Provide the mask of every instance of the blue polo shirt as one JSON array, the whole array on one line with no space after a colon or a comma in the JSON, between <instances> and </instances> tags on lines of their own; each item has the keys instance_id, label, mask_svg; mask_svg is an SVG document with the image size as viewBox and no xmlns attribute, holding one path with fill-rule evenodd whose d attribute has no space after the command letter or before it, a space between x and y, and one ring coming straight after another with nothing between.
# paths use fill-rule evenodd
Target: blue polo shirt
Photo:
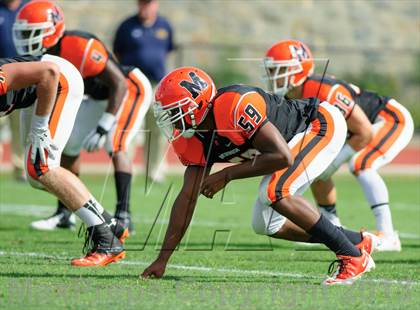
<instances>
[{"instance_id":1,"label":"blue polo shirt","mask_svg":"<svg viewBox=\"0 0 420 310\"><path fill-rule=\"evenodd\" d=\"M17 10L13 11L8 8L4 3L0 3L0 58L8 58L13 57L17 55L16 48L15 50L12 34L12 29L17 13L20 9L27 1L23 1L20 5Z\"/></svg>"},{"instance_id":2,"label":"blue polo shirt","mask_svg":"<svg viewBox=\"0 0 420 310\"><path fill-rule=\"evenodd\" d=\"M138 67L151 81L156 82L160 81L166 74L166 59L168 52L174 49L173 38L173 31L168 21L163 16L158 16L154 24L147 27L140 21L137 15L129 18L122 23L117 30L113 46L115 54L117 54L122 65L130 65Z\"/></svg>"}]
</instances>

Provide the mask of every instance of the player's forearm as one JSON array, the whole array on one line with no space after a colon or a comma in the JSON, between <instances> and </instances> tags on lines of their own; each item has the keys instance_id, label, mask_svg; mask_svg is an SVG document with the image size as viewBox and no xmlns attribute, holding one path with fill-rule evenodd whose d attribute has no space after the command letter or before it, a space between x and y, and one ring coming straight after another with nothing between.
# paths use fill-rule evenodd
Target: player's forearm
<instances>
[{"instance_id":1,"label":"player's forearm","mask_svg":"<svg viewBox=\"0 0 420 310\"><path fill-rule=\"evenodd\" d=\"M372 137L369 130L366 130L366 132L357 133L353 133L351 137L347 140L347 144L349 144L352 148L353 150L357 152L359 151L368 145Z\"/></svg>"},{"instance_id":2,"label":"player's forearm","mask_svg":"<svg viewBox=\"0 0 420 310\"><path fill-rule=\"evenodd\" d=\"M3 65L2 68L7 78L8 90L17 90L35 85L37 88L37 96L38 102L36 110L36 114L40 116L46 116L50 114L54 105L59 81L60 69L54 63L41 61L39 62L30 62L12 63Z\"/></svg>"},{"instance_id":3,"label":"player's forearm","mask_svg":"<svg viewBox=\"0 0 420 310\"><path fill-rule=\"evenodd\" d=\"M125 79L123 79L110 86L110 94L107 109L106 107L106 112L116 115L123 101L127 91L127 84Z\"/></svg>"},{"instance_id":4,"label":"player's forearm","mask_svg":"<svg viewBox=\"0 0 420 310\"><path fill-rule=\"evenodd\" d=\"M347 120L348 130L351 134L350 138L348 139L347 144L351 146L353 150L357 152L366 147L373 137L373 129L371 124L369 120L361 108L357 104L353 110L351 116Z\"/></svg>"},{"instance_id":5,"label":"player's forearm","mask_svg":"<svg viewBox=\"0 0 420 310\"><path fill-rule=\"evenodd\" d=\"M247 161L243 163L223 169L223 173L226 173L228 180L232 180L253 177L265 175L270 174L274 172L288 167L293 164L293 160L291 156L281 154L271 153L266 153L257 155L255 159Z\"/></svg>"},{"instance_id":6,"label":"player's forearm","mask_svg":"<svg viewBox=\"0 0 420 310\"><path fill-rule=\"evenodd\" d=\"M166 263L169 259L172 254L179 244L183 237L191 221L195 208L197 199L191 198L181 192L178 196L174 203L172 210L168 227L166 233L164 242L159 255L158 259Z\"/></svg>"},{"instance_id":7,"label":"player's forearm","mask_svg":"<svg viewBox=\"0 0 420 310\"><path fill-rule=\"evenodd\" d=\"M55 104L59 82L59 78L60 74L58 68L54 66L49 66L43 71L37 84L37 93L38 105L37 103L35 114L39 116L48 116L52 111Z\"/></svg>"}]
</instances>

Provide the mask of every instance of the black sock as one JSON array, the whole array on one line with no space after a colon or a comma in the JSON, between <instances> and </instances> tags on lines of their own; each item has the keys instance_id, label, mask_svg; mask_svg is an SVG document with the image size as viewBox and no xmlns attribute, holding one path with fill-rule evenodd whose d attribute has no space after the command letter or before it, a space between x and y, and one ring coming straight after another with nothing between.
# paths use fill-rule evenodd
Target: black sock
<instances>
[{"instance_id":1,"label":"black sock","mask_svg":"<svg viewBox=\"0 0 420 310\"><path fill-rule=\"evenodd\" d=\"M115 177L115 181L117 197L117 202L115 214L116 217L122 217L130 212L129 208L129 204L131 187L131 183L132 175L128 173L122 172L115 172L114 177Z\"/></svg>"},{"instance_id":2,"label":"black sock","mask_svg":"<svg viewBox=\"0 0 420 310\"><path fill-rule=\"evenodd\" d=\"M344 229L343 227L339 227L339 228L354 245L356 245L360 243L362 241L363 237L361 233L362 232L358 232L350 230Z\"/></svg>"},{"instance_id":3,"label":"black sock","mask_svg":"<svg viewBox=\"0 0 420 310\"><path fill-rule=\"evenodd\" d=\"M357 257L361 255L360 250L355 247L352 243L346 236L342 230L341 230L322 215L321 216L317 223L310 229L307 232L322 243L326 245L327 247L338 255L341 255Z\"/></svg>"},{"instance_id":4,"label":"black sock","mask_svg":"<svg viewBox=\"0 0 420 310\"><path fill-rule=\"evenodd\" d=\"M318 203L318 207L323 209L327 211L329 213L333 213L331 214L337 215L336 206L336 204L325 205L319 204Z\"/></svg>"},{"instance_id":5,"label":"black sock","mask_svg":"<svg viewBox=\"0 0 420 310\"><path fill-rule=\"evenodd\" d=\"M102 214L103 218L104 218L106 223L109 224L110 224L113 218L113 216L105 210L104 211Z\"/></svg>"},{"instance_id":6,"label":"black sock","mask_svg":"<svg viewBox=\"0 0 420 310\"><path fill-rule=\"evenodd\" d=\"M57 209L55 215L60 214L64 214L65 217L70 217L72 213L61 201L58 201L57 205Z\"/></svg>"},{"instance_id":7,"label":"black sock","mask_svg":"<svg viewBox=\"0 0 420 310\"><path fill-rule=\"evenodd\" d=\"M338 229L342 231L350 241L352 244L356 245L360 243L362 241L363 237L361 233L345 229L342 227L338 227ZM307 241L310 243L323 243L315 237L314 236L310 236L312 237Z\"/></svg>"}]
</instances>

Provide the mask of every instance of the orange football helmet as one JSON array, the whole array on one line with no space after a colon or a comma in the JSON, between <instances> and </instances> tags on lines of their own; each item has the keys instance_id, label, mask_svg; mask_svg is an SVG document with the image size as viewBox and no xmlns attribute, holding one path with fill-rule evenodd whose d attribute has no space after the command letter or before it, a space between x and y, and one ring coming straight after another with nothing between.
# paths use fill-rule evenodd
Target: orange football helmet
<instances>
[{"instance_id":1,"label":"orange football helmet","mask_svg":"<svg viewBox=\"0 0 420 310\"><path fill-rule=\"evenodd\" d=\"M29 2L21 8L17 15L13 28L13 37L16 49L20 55L28 54L35 55L42 55L49 48L57 44L59 40L63 35L65 30L64 18L64 14L60 7L51 1L45 0L35 0Z\"/></svg>"},{"instance_id":2,"label":"orange football helmet","mask_svg":"<svg viewBox=\"0 0 420 310\"><path fill-rule=\"evenodd\" d=\"M314 68L314 61L310 49L303 43L296 40L283 40L274 44L266 53L264 60L264 66L266 70L266 79L268 80L270 90L274 93L283 96L287 93L290 88L301 85L309 76L313 74ZM283 78L283 82L281 86L278 85L278 80Z\"/></svg>"},{"instance_id":3,"label":"orange football helmet","mask_svg":"<svg viewBox=\"0 0 420 310\"><path fill-rule=\"evenodd\" d=\"M211 108L211 103L216 93L216 88L211 78L203 71L194 67L182 67L172 71L161 80L156 90L155 96L154 111L157 125L168 139L171 142L182 136L186 138L192 138L197 127L204 119Z\"/></svg>"}]
</instances>

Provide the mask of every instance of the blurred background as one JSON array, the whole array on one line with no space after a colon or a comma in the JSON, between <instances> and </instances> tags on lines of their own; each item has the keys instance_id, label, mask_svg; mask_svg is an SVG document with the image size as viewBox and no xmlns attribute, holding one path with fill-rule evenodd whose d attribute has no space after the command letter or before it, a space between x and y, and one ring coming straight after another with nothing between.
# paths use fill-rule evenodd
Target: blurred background
<instances>
[{"instance_id":1,"label":"blurred background","mask_svg":"<svg viewBox=\"0 0 420 310\"><path fill-rule=\"evenodd\" d=\"M367 89L373 90L382 95L392 96L409 109L413 116L417 132L420 128L420 0L331 0L257 0L159 0L159 14L165 17L172 26L176 49L169 54L167 71L177 66L192 65L201 67L210 73L218 87L233 83L246 83L262 87L266 87L261 78L262 72L258 59L263 57L265 51L275 42L282 39L291 38L301 40L309 45L315 57L319 59L329 59L328 73ZM57 2L65 11L67 30L77 29L90 32L96 35L112 49L114 39L117 28L127 17L137 14L137 0L58 0ZM316 70L322 74L326 61L316 61ZM0 141L7 141L7 130L0 130ZM415 137L413 144L418 148L419 139ZM415 162L420 163L420 158L414 158ZM3 163L9 158L6 153ZM420 157L417 151L414 156ZM92 162L98 161L92 157Z\"/></svg>"},{"instance_id":2,"label":"blurred background","mask_svg":"<svg viewBox=\"0 0 420 310\"><path fill-rule=\"evenodd\" d=\"M170 58L170 67L193 65L201 67L213 74L216 84L220 86L230 83L249 83L259 86L264 86L261 77L260 63L253 61L230 61L231 58L258 58L263 56L266 49L277 40L288 38L298 39L307 43L313 51L314 57L330 59L328 73L385 95L392 96L409 108L415 119L417 131L420 127L420 0L334 0L260 0L256 1L238 0L160 0L160 13L170 21L174 30L174 37L177 48ZM137 0L60 0L56 2L64 9L68 29L83 29L96 34L111 46L115 32L120 22L137 11ZM318 62L317 68L321 73L326 63Z\"/></svg>"}]
</instances>

